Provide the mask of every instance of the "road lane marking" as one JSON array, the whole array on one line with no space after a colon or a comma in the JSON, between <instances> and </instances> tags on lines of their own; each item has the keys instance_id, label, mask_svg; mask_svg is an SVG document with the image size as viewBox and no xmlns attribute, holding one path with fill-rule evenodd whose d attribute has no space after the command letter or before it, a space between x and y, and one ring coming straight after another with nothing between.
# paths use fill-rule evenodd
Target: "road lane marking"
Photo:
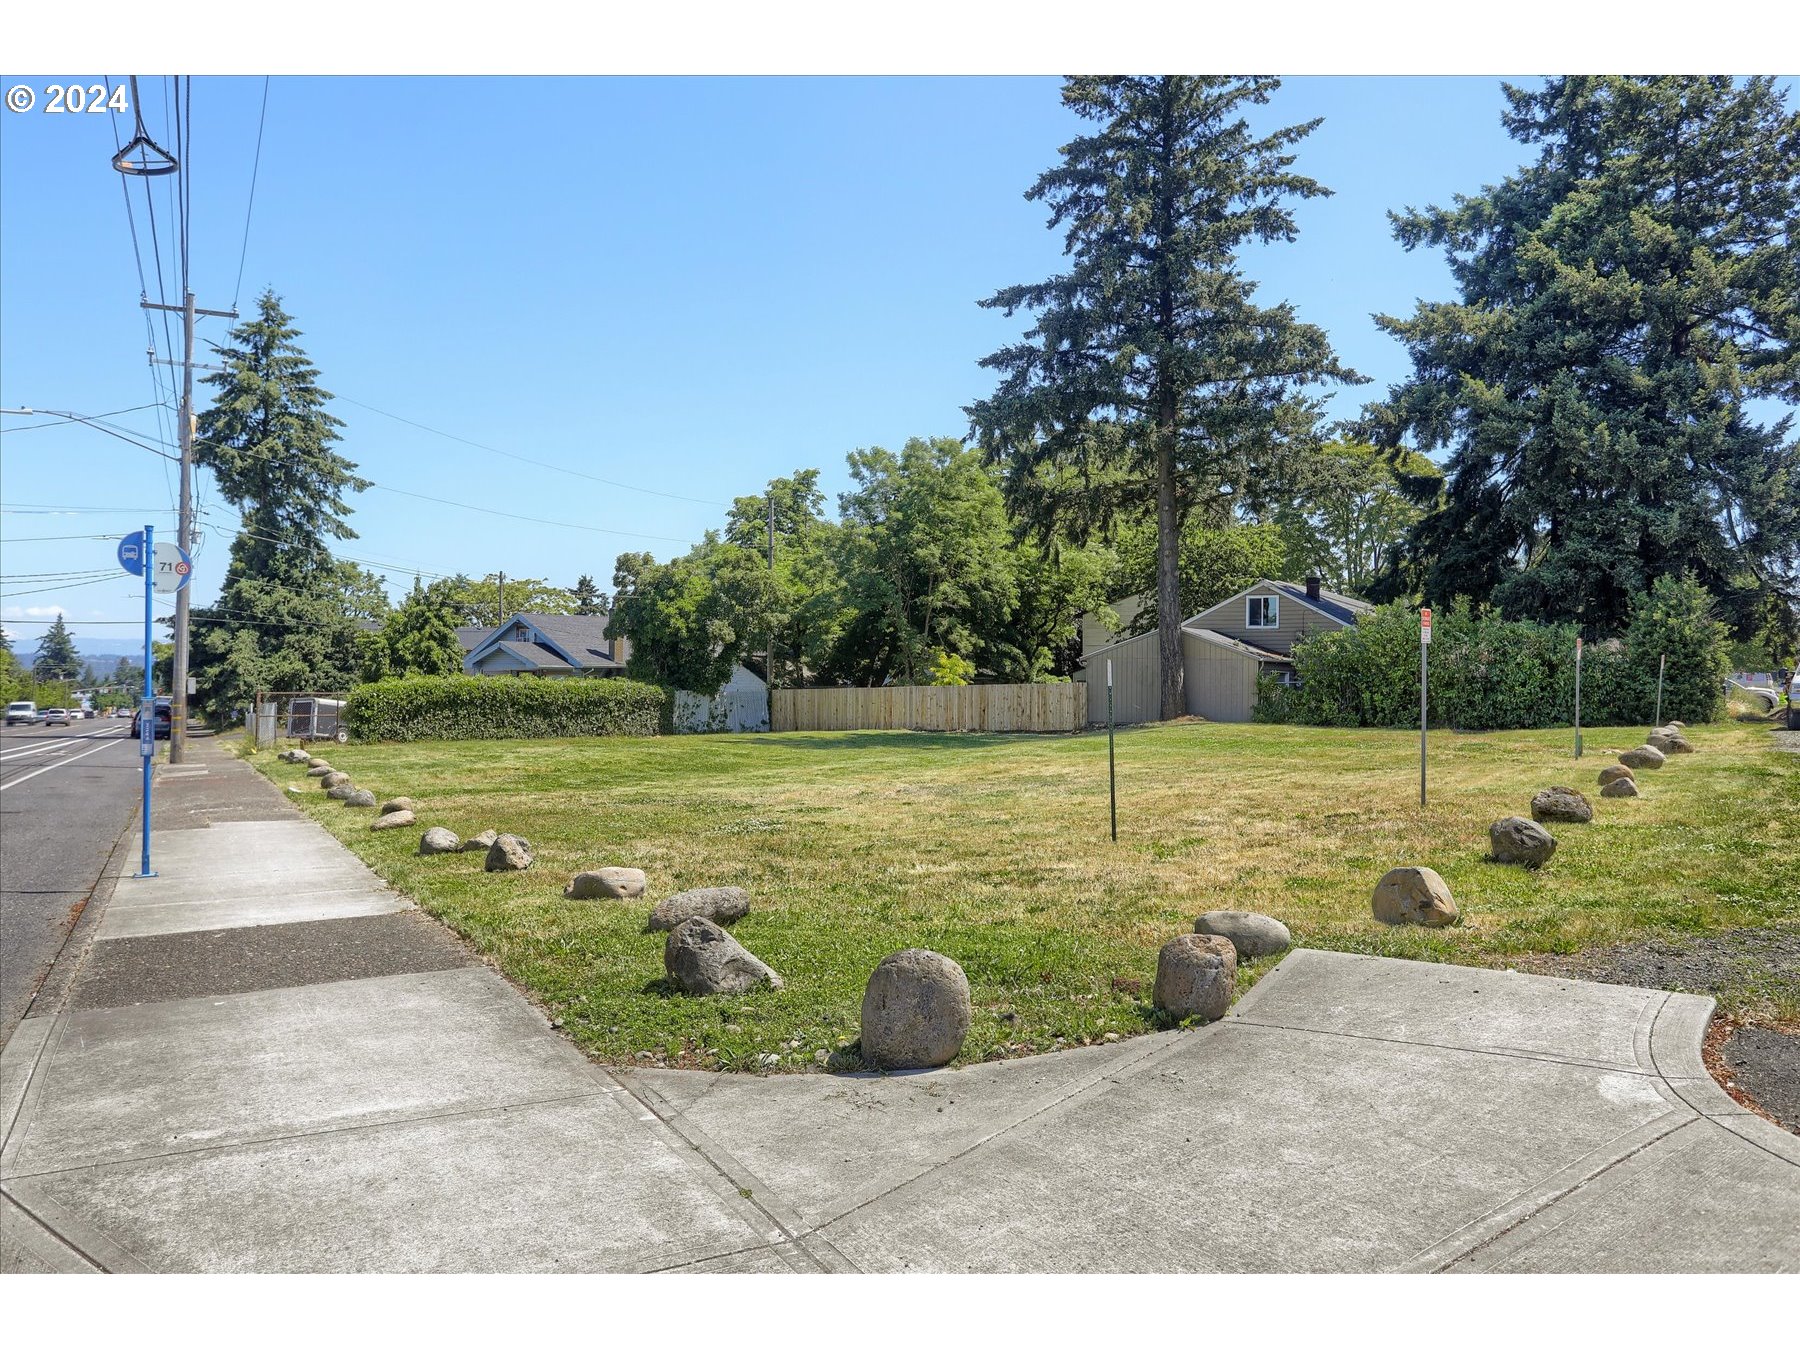
<instances>
[{"instance_id":1,"label":"road lane marking","mask_svg":"<svg viewBox=\"0 0 1800 1350\"><path fill-rule=\"evenodd\" d=\"M4 791L43 774L106 749L115 744L129 743L129 737L109 738L90 749L74 755L64 756L20 776L0 784L0 792Z\"/></svg>"},{"instance_id":2,"label":"road lane marking","mask_svg":"<svg viewBox=\"0 0 1800 1350\"><path fill-rule=\"evenodd\" d=\"M27 748L0 750L0 762L19 759L49 750L68 746L81 741L98 739L119 734L119 728L108 728L102 731L90 732L59 737L49 737Z\"/></svg>"}]
</instances>

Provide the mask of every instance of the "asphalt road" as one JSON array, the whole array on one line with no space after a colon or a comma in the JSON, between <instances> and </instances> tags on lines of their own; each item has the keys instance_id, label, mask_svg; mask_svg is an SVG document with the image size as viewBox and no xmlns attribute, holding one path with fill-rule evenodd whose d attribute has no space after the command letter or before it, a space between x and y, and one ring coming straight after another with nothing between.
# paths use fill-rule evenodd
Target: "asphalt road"
<instances>
[{"instance_id":1,"label":"asphalt road","mask_svg":"<svg viewBox=\"0 0 1800 1350\"><path fill-rule=\"evenodd\" d=\"M95 718L63 728L17 726L0 731L0 1044L9 1039L101 876L107 858L138 800L141 780L136 746L125 720Z\"/></svg>"}]
</instances>

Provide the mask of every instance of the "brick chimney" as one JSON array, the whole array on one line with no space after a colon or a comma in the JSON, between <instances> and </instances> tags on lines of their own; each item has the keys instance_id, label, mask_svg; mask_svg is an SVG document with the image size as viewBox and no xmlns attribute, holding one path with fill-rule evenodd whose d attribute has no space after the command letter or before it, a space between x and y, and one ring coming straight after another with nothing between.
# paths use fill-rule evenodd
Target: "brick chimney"
<instances>
[{"instance_id":1,"label":"brick chimney","mask_svg":"<svg viewBox=\"0 0 1800 1350\"><path fill-rule=\"evenodd\" d=\"M1321 597L1321 578L1316 575L1308 575L1305 579L1305 588L1307 597L1310 601L1317 602Z\"/></svg>"}]
</instances>

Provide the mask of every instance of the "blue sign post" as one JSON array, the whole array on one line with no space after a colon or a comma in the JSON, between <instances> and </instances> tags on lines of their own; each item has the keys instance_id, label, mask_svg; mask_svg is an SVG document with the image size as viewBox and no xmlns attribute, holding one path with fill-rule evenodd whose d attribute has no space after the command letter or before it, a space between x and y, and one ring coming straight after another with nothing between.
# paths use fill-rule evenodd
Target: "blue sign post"
<instances>
[{"instance_id":1,"label":"blue sign post","mask_svg":"<svg viewBox=\"0 0 1800 1350\"><path fill-rule=\"evenodd\" d=\"M147 561L155 557L153 527L147 525L140 534L128 536L120 543L118 555L122 568L144 578L144 686L139 718L140 753L142 769L142 832L140 878L154 877L156 873L151 868L151 798L156 717L152 677L153 659L152 630L155 568Z\"/></svg>"}]
</instances>

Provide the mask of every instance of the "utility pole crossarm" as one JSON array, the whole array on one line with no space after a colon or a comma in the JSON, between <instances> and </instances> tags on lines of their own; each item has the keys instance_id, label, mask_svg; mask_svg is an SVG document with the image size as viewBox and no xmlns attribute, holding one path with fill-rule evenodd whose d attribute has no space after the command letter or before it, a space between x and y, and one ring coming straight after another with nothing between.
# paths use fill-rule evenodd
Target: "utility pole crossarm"
<instances>
[{"instance_id":1,"label":"utility pole crossarm","mask_svg":"<svg viewBox=\"0 0 1800 1350\"><path fill-rule=\"evenodd\" d=\"M142 300L141 308L185 314L190 310L196 316L236 319L240 316L236 309L225 311L207 309L182 305L161 304Z\"/></svg>"}]
</instances>

